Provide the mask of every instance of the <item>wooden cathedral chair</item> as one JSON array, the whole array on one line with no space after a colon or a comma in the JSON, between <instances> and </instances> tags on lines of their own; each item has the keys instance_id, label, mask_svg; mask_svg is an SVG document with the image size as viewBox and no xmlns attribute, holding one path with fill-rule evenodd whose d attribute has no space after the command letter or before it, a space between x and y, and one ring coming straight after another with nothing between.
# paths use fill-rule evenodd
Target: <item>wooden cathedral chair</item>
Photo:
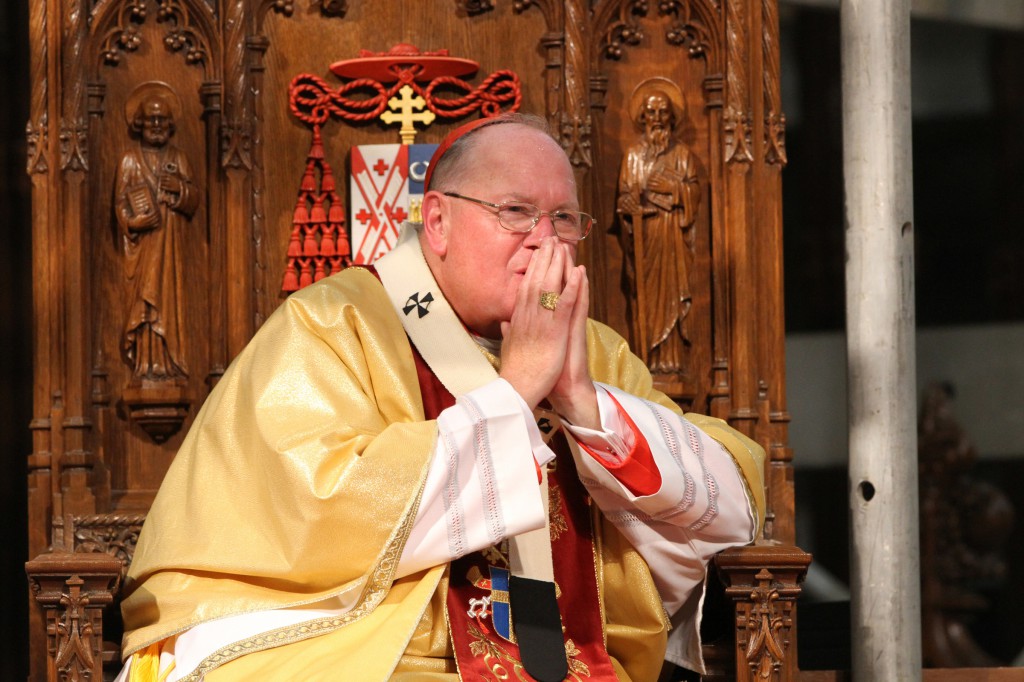
<instances>
[{"instance_id":1,"label":"wooden cathedral chair","mask_svg":"<svg viewBox=\"0 0 1024 682\"><path fill-rule=\"evenodd\" d=\"M364 220L345 184L346 152L355 145L396 143L396 124L404 140L438 141L453 125L489 112L517 108L545 116L574 166L582 206L600 225L579 252L593 282L593 315L643 347L650 331L633 326L652 310L629 266L639 260L641 281L650 271L643 256L664 247L631 240L627 225L673 207L631 213L617 201L631 190L628 153L651 135L638 112L654 98L669 116L669 147L688 150L685 210L670 219L686 235L665 278L681 277L692 294L685 335L673 359L656 365L655 382L686 408L724 419L765 446L769 518L757 544L721 553L713 570L721 578L725 635L705 648L710 680L796 680L796 597L810 557L795 547L791 451L787 443L782 292L781 174L787 158L779 89L778 0L515 0L261 0L219 3L208 0L49 0L30 3L31 87L27 169L31 180L35 327L33 449L28 462L30 680L102 679L118 666L118 592L152 498L200 404L230 361L291 289L319 276L338 253L339 224ZM177 177L176 224L181 272L165 305L178 314L180 337L170 363L148 359L125 331L133 296L129 275L146 276L130 246L167 225L150 220L155 199L136 181L138 144L175 150L165 173ZM328 164L332 164L337 215L322 203ZM147 118L170 128L162 143L142 136Z\"/></svg>"}]
</instances>

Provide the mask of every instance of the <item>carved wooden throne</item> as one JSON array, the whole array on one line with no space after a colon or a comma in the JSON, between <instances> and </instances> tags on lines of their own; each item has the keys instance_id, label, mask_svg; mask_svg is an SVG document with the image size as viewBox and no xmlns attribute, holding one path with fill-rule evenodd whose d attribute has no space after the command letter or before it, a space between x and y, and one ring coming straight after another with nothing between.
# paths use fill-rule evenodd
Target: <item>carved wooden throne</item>
<instances>
[{"instance_id":1,"label":"carved wooden throne","mask_svg":"<svg viewBox=\"0 0 1024 682\"><path fill-rule=\"evenodd\" d=\"M481 74L510 69L522 80L522 109L547 117L575 166L583 207L599 221L580 254L593 282L594 315L630 337L657 370L657 383L687 408L724 418L763 444L768 454L769 515L759 544L722 554L716 563L732 608L730 636L707 651L713 678L796 678L796 599L809 556L794 548L793 489L785 407L780 182L786 160L780 96L777 0L515 0L374 0L50 0L30 3L32 95L27 129L33 212L35 346L33 444L28 469L31 680L102 679L104 661L116 661L117 620L117 590L144 514L196 411L229 362L281 301L296 194L309 146L310 129L288 111L288 83L301 72L335 83L328 64L405 42L479 61ZM622 160L651 134L635 110L643 83L657 84L674 113L663 146L687 150L687 215L673 218L670 204L622 205L626 193L649 199L675 191L630 175ZM335 123L323 126L324 152L339 173L350 145L395 142L395 130L379 122ZM660 330L631 326L630 319L653 319L657 303L643 277L656 271L686 290L686 309L668 322L673 350L662 352ZM649 261L668 249L633 226L660 221L684 233L668 266ZM146 262L166 265L157 304L138 293L152 270ZM174 177L157 195L147 195L136 179L147 172ZM174 331L155 332L141 299L170 321ZM420 141L438 141L457 119L434 122Z\"/></svg>"}]
</instances>

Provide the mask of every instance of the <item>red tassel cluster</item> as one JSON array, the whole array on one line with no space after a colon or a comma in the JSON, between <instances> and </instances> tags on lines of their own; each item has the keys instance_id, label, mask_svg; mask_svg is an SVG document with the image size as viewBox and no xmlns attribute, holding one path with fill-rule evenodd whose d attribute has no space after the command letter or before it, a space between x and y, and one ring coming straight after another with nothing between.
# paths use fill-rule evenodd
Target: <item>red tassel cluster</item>
<instances>
[{"instance_id":1,"label":"red tassel cluster","mask_svg":"<svg viewBox=\"0 0 1024 682\"><path fill-rule=\"evenodd\" d=\"M282 292L291 293L325 277L334 274L351 265L351 249L346 228L345 209L336 188L335 180L330 164L326 161L319 125L314 125L312 142L307 158L307 164L301 182L293 215L292 228L287 253L288 260L282 284Z\"/></svg>"}]
</instances>

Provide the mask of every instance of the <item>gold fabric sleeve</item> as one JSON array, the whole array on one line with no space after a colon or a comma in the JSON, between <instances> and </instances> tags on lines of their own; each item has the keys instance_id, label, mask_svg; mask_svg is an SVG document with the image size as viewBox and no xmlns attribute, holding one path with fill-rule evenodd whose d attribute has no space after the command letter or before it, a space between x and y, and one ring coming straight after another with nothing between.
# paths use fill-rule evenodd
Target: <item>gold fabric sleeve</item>
<instances>
[{"instance_id":1,"label":"gold fabric sleeve","mask_svg":"<svg viewBox=\"0 0 1024 682\"><path fill-rule=\"evenodd\" d=\"M591 378L596 381L614 386L636 396L656 403L670 409L678 414L682 414L678 406L664 394L654 389L652 378L646 366L630 349L627 342L613 330L600 322L588 319L588 359Z\"/></svg>"},{"instance_id":2,"label":"gold fabric sleeve","mask_svg":"<svg viewBox=\"0 0 1024 682\"><path fill-rule=\"evenodd\" d=\"M126 654L197 624L230 615L309 603L337 594L353 605L355 617L366 613L386 595L411 525L436 438L436 422L425 421L413 358L403 330L378 280L366 270L353 269L293 295L273 314L230 367L206 401L167 474L143 528L126 584L124 649Z\"/></svg>"},{"instance_id":3,"label":"gold fabric sleeve","mask_svg":"<svg viewBox=\"0 0 1024 682\"><path fill-rule=\"evenodd\" d=\"M605 616L605 631L607 651L615 664L623 669L618 677L636 682L658 679L664 660L670 626L662 601L646 563L637 551L612 524L604 520L595 505L593 514L595 535L598 539L599 575L602 603Z\"/></svg>"}]
</instances>

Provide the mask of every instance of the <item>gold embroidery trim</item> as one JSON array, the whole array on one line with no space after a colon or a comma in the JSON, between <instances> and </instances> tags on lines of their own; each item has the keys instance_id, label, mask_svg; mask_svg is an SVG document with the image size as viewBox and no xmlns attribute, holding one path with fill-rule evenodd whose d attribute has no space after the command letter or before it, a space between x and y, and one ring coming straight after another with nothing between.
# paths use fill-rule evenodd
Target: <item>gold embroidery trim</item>
<instances>
[{"instance_id":1,"label":"gold embroidery trim","mask_svg":"<svg viewBox=\"0 0 1024 682\"><path fill-rule=\"evenodd\" d=\"M515 675L515 679L525 682L531 678L524 676L525 672L523 664L502 647L485 636L474 624L470 623L467 631L471 635L470 651L474 657L484 656L484 664L495 680L510 680L509 671L507 665L511 665L511 672ZM577 648L572 640L568 639L565 643L565 648L569 674L567 679L582 682L583 677L589 678L591 674L588 665L578 658L582 652Z\"/></svg>"},{"instance_id":2,"label":"gold embroidery trim","mask_svg":"<svg viewBox=\"0 0 1024 682\"><path fill-rule=\"evenodd\" d=\"M199 682L212 670L244 655L261 651L332 632L360 619L373 611L389 592L402 550L414 524L416 513L423 490L422 485L415 503L405 517L374 570L364 590L362 600L354 607L340 616L307 621L300 624L265 632L231 644L216 651L203 659L191 673L182 678L182 682Z\"/></svg>"},{"instance_id":3,"label":"gold embroidery trim","mask_svg":"<svg viewBox=\"0 0 1024 682\"><path fill-rule=\"evenodd\" d=\"M551 543L555 541L564 533L568 531L568 523L562 511L562 494L559 486L553 480L549 485L549 530Z\"/></svg>"}]
</instances>

